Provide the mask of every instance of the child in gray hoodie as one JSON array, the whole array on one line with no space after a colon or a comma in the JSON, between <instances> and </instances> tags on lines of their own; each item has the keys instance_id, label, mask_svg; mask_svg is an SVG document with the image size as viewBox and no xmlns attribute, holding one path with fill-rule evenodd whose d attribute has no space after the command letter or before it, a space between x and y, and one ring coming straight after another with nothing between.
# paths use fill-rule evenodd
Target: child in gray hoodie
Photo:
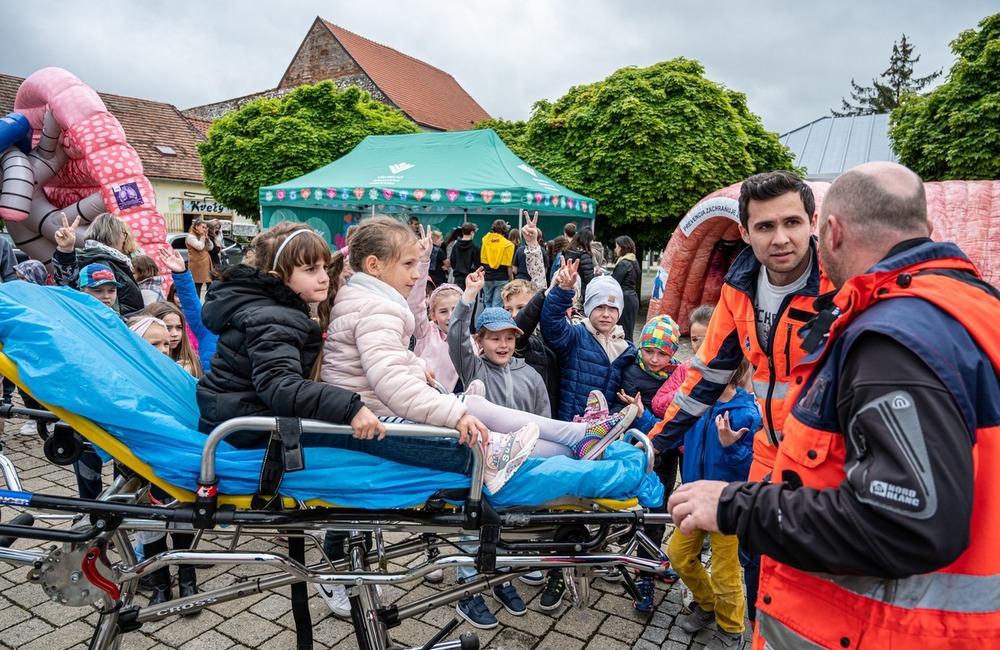
<instances>
[{"instance_id":1,"label":"child in gray hoodie","mask_svg":"<svg viewBox=\"0 0 1000 650\"><path fill-rule=\"evenodd\" d=\"M478 378L485 386L485 399L496 404L550 418L551 411L547 391L540 375L522 359L514 356L516 337L523 334L508 311L497 306L484 309L476 321L475 342L484 353L477 355L468 336L473 308L478 293L484 283L482 270L469 274L463 296L456 305L449 324L448 339L449 355L465 387Z\"/></svg>"}]
</instances>

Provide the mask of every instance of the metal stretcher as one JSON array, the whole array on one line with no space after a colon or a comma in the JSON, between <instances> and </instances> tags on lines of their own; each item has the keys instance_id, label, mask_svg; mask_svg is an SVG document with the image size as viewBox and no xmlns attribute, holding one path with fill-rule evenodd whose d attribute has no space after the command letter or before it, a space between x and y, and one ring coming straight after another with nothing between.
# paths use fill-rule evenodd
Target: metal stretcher
<instances>
[{"instance_id":1,"label":"metal stretcher","mask_svg":"<svg viewBox=\"0 0 1000 650\"><path fill-rule=\"evenodd\" d=\"M631 571L663 572L667 567L636 555L641 546L658 559L661 551L642 534L643 523L668 523L668 515L647 513L636 496L612 499L573 494L522 504L510 504L484 494L482 454L474 448L472 477L427 494L409 507L342 507L327 498L306 498L293 488L296 461L277 479L275 493L235 493L225 490L230 477L219 470L226 453L225 437L236 430L284 432L289 421L277 418L240 418L223 423L202 442L196 478L173 481L163 479L178 468L159 465L135 452L137 436L161 435L150 426L133 430L119 424L147 421L151 405L139 402L137 411L123 412L135 397L105 404L99 394L75 398L80 391L47 392L52 382L73 381L84 390L94 379L85 359L76 367L77 355L41 360L27 353L9 318L40 319L19 309L4 309L5 284L0 289L0 372L34 397L49 411L0 406L0 417L27 415L58 423L51 434L44 426L46 457L58 464L69 464L90 443L114 459L118 474L96 501L22 491L15 466L0 453L0 467L7 487L0 493L0 560L29 568L27 577L55 601L71 607L94 607L101 613L90 642L91 649L117 648L123 635L151 621L186 614L263 592L290 587L299 649L312 647L312 625L306 600L308 582L348 586L357 648L393 649L392 629L403 621L535 569L565 568L570 599L582 607L588 603L590 578L619 572L625 590L638 598ZM248 575L195 595L144 608L136 597L140 576L169 565L246 566ZM652 448L641 433L631 430L626 436L642 450L621 442L610 445L607 462L573 461L575 468L624 476L637 466L642 477L630 486L651 486ZM432 570L473 565L480 573L474 580L413 600L383 602L376 586L416 584ZM191 549L168 551L137 561L130 536L142 531L167 531L180 527L194 528L195 540ZM93 328L73 323L93 347L109 336L120 353L148 361L142 341L131 350L115 324ZM329 529L349 532L347 559L331 563L316 537ZM422 648L476 648L479 642L471 632L454 641L441 641L458 622L451 622ZM457 437L457 431L402 423L391 427L391 435ZM350 436L350 427L303 419L295 422L305 432ZM561 461L530 458L522 481L529 486L533 474ZM46 550L17 550L18 539L55 541ZM279 536L288 539L288 551L262 550L261 539L273 541ZM155 506L149 498L152 484L168 493L173 502ZM281 438L288 458L298 459L294 438ZM51 326L54 338L69 336L59 316ZM372 533L373 545L367 550L363 533ZM320 560L308 564L306 549ZM41 311L52 311L45 295ZM94 351L107 360L108 348ZM378 502L377 488L366 495ZM129 378L141 393L139 379ZM165 422L161 413L150 421Z\"/></svg>"}]
</instances>

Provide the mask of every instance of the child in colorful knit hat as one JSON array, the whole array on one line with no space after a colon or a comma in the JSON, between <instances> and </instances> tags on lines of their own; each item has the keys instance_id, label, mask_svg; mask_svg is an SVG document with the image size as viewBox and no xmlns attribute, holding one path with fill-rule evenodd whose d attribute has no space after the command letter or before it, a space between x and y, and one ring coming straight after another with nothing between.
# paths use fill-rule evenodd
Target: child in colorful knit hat
<instances>
[{"instance_id":1,"label":"child in colorful knit hat","mask_svg":"<svg viewBox=\"0 0 1000 650\"><path fill-rule=\"evenodd\" d=\"M679 343L680 331L675 321L667 314L651 318L643 329L638 342L639 349L634 358L634 362L623 369L620 389L617 396L619 404L636 404L639 408L639 414L632 425L647 434L660 419L652 410L653 399L664 385L668 383L681 365L675 358ZM667 568L655 576L650 573L641 573L636 583L642 597L632 603L636 611L649 612L653 610L655 589L654 576L669 584L677 581L678 576L672 569ZM661 479L668 495L676 478L677 454L669 459L658 456L654 470ZM664 532L660 527L648 527L646 533L656 539L662 539ZM656 558L641 549L640 554L648 559L659 559L668 568L667 557L662 553Z\"/></svg>"}]
</instances>

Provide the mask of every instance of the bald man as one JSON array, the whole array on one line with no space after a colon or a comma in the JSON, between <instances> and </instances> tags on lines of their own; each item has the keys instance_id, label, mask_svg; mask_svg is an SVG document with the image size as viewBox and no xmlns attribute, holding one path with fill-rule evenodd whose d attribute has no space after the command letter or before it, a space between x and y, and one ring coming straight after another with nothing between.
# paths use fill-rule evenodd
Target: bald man
<instances>
[{"instance_id":1,"label":"bald man","mask_svg":"<svg viewBox=\"0 0 1000 650\"><path fill-rule=\"evenodd\" d=\"M891 163L866 163L840 176L826 193L819 217L820 260L839 291L818 300L819 314L802 333L807 356L793 370L788 398L792 404L770 483L695 482L676 489L668 506L682 533L697 529L737 534L749 551L762 554L755 647L786 648L1000 648L1000 335L1000 292L980 279L976 268L955 244L931 242L923 183L910 169Z\"/></svg>"}]
</instances>

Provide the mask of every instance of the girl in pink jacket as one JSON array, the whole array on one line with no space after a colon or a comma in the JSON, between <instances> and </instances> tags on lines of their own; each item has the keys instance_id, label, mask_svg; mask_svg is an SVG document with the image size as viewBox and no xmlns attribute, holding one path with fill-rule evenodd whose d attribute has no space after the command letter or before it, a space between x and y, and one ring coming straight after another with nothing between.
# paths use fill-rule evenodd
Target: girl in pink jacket
<instances>
[{"instance_id":1,"label":"girl in pink jacket","mask_svg":"<svg viewBox=\"0 0 1000 650\"><path fill-rule=\"evenodd\" d=\"M426 362L428 369L434 373L436 381L442 386L445 392L454 393L459 382L459 375L450 357L447 336L451 315L461 295L461 290L457 285L445 283L435 288L426 302L424 299L429 265L421 260L419 267L420 277L407 299L414 317L415 328L414 333L415 342L414 353ZM428 305L431 313L428 319Z\"/></svg>"},{"instance_id":2,"label":"girl in pink jacket","mask_svg":"<svg viewBox=\"0 0 1000 650\"><path fill-rule=\"evenodd\" d=\"M426 363L407 348L415 326L414 317L406 300L420 279L420 263L428 259L432 246L429 238L416 239L408 226L389 218L375 217L362 222L356 231L350 246L350 264L355 273L337 293L330 316L320 377L324 381L359 394L376 415L452 428L474 440L481 438L490 465L506 456L521 459L516 463L508 463L506 473L512 473L535 448L536 439L512 447L494 431L514 431L526 425L540 431L545 442L537 455L573 455L596 436L617 435L626 430L635 416L635 409L625 409L603 421L592 423L561 422L492 404L478 394L453 395L440 393L432 387L433 373L428 373Z\"/></svg>"}]
</instances>

